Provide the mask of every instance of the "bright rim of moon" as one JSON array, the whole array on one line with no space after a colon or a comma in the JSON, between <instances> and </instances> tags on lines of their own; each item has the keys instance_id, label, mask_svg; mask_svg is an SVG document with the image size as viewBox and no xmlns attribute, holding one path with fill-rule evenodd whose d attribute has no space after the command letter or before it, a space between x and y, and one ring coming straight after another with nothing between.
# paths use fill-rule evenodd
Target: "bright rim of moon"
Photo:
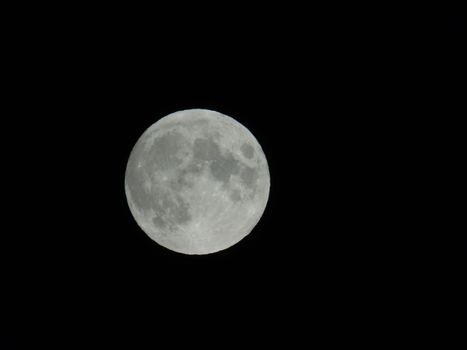
<instances>
[{"instance_id":1,"label":"bright rim of moon","mask_svg":"<svg viewBox=\"0 0 467 350\"><path fill-rule=\"evenodd\" d=\"M130 154L125 175L125 191L131 212L138 224L147 235L161 245L173 251L186 254L209 254L231 247L250 233L260 219L265 209L269 195L270 179L267 161L260 145L248 129L230 117L217 112L203 109L192 109L173 113L161 119L147 129L139 139Z\"/></svg>"}]
</instances>

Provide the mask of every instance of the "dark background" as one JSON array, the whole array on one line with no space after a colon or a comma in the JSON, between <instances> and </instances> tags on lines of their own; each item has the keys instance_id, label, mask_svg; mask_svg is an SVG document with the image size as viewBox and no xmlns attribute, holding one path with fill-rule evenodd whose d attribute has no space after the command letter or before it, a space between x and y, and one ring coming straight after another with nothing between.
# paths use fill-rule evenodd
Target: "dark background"
<instances>
[{"instance_id":1,"label":"dark background","mask_svg":"<svg viewBox=\"0 0 467 350\"><path fill-rule=\"evenodd\" d=\"M239 344L252 340L290 347L306 343L387 342L410 333L420 315L418 283L428 262L419 258L420 242L414 224L405 220L414 215L415 192L400 193L404 182L418 183L410 168L420 160L420 149L410 149L414 134L421 134L436 121L419 109L435 109L437 101L429 98L429 84L437 79L426 58L442 49L444 77L460 57L459 45L465 34L465 18L447 13L417 22L411 16L375 9L370 17L366 9L302 9L234 7L185 8L181 10L105 8L51 10L47 17L38 16L34 9L20 11L8 28L8 93L4 96L10 104L3 134L8 206L2 251L6 330L18 342L57 344L65 349L77 344L121 345L131 348L140 343L158 347L167 340L177 345ZM134 143L147 127L171 112L191 108L209 108L233 117L255 134L267 157L271 175L270 199L262 219L250 235L230 249L209 256L188 256L170 252L150 240L137 226L128 209L123 187L126 162Z\"/></svg>"}]
</instances>

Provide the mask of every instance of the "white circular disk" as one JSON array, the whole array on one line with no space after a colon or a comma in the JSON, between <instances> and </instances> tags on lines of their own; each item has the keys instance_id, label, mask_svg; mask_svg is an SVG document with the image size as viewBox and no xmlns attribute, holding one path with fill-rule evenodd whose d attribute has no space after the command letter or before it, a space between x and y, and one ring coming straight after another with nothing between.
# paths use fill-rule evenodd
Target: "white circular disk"
<instances>
[{"instance_id":1,"label":"white circular disk","mask_svg":"<svg viewBox=\"0 0 467 350\"><path fill-rule=\"evenodd\" d=\"M148 236L161 245L176 252L187 254L209 254L225 249L235 244L251 232L260 219L265 209L269 195L270 179L268 165L264 154L256 138L242 125L233 119L218 112L202 109L192 109L173 113L161 119L147 129L139 139L130 154L125 175L125 191L131 212L138 224Z\"/></svg>"}]
</instances>

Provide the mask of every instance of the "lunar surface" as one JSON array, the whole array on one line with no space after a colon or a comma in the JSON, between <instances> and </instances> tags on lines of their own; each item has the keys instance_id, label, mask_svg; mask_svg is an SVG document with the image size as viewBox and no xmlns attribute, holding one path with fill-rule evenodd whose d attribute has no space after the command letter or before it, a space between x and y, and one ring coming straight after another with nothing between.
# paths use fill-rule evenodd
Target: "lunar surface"
<instances>
[{"instance_id":1,"label":"lunar surface","mask_svg":"<svg viewBox=\"0 0 467 350\"><path fill-rule=\"evenodd\" d=\"M148 128L138 140L129 157L125 177L125 191L131 212L137 223L147 235L159 244L173 251L186 254L209 254L231 247L251 232L260 219L265 209L269 195L270 179L268 165L261 147L255 137L242 125L230 117L214 111L199 109L192 109L177 112L164 117Z\"/></svg>"}]
</instances>

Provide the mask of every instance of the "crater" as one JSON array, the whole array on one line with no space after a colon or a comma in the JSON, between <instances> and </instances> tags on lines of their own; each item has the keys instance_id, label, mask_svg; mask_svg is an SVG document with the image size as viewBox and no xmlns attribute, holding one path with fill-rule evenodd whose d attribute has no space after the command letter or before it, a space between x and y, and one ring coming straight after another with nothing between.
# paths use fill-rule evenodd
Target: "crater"
<instances>
[{"instance_id":1,"label":"crater","mask_svg":"<svg viewBox=\"0 0 467 350\"><path fill-rule=\"evenodd\" d=\"M186 201L185 202L181 196L177 195L177 196L172 206L168 208L169 210L169 215L170 221L176 224L181 224L189 222L191 220L191 216L189 210L189 205Z\"/></svg>"},{"instance_id":2,"label":"crater","mask_svg":"<svg viewBox=\"0 0 467 350\"><path fill-rule=\"evenodd\" d=\"M211 160L215 160L221 158L221 153L218 144L211 139L198 138L194 140L193 149L193 155L195 159L204 160L208 161Z\"/></svg>"},{"instance_id":3,"label":"crater","mask_svg":"<svg viewBox=\"0 0 467 350\"><path fill-rule=\"evenodd\" d=\"M238 161L234 158L232 154L228 154L226 157L222 157L213 161L210 166L211 173L216 180L220 181L225 183L229 181L231 175L238 174L239 172L239 166Z\"/></svg>"},{"instance_id":4,"label":"crater","mask_svg":"<svg viewBox=\"0 0 467 350\"><path fill-rule=\"evenodd\" d=\"M178 132L174 131L167 131L166 133L158 137L154 140L153 144L148 152L148 159L149 157L148 165L152 168L153 165L160 169L170 169L175 167L181 164L182 160L179 153L183 146L183 135Z\"/></svg>"},{"instance_id":5,"label":"crater","mask_svg":"<svg viewBox=\"0 0 467 350\"><path fill-rule=\"evenodd\" d=\"M132 158L129 163L127 169L126 177L126 181L129 190L131 194L131 197L137 208L145 210L152 206L152 197L150 192L148 192L146 184L146 177L143 169L138 167L136 159Z\"/></svg>"},{"instance_id":6,"label":"crater","mask_svg":"<svg viewBox=\"0 0 467 350\"><path fill-rule=\"evenodd\" d=\"M169 181L169 187L177 192L178 192L184 188L188 187L192 187L189 185L191 185L187 178L188 172L185 168L184 169L178 170L174 175Z\"/></svg>"},{"instance_id":7,"label":"crater","mask_svg":"<svg viewBox=\"0 0 467 350\"><path fill-rule=\"evenodd\" d=\"M238 202L242 199L240 191L237 189L235 189L230 192L230 197L233 202Z\"/></svg>"},{"instance_id":8,"label":"crater","mask_svg":"<svg viewBox=\"0 0 467 350\"><path fill-rule=\"evenodd\" d=\"M191 174L195 174L196 175L202 173L203 169L203 164L199 161L192 160L182 171L183 176L185 177Z\"/></svg>"},{"instance_id":9,"label":"crater","mask_svg":"<svg viewBox=\"0 0 467 350\"><path fill-rule=\"evenodd\" d=\"M222 155L219 145L211 138L199 138L194 140L193 150L194 162L199 163L204 161L209 163L209 168L212 175L216 180L226 183L229 181L231 175L239 173L239 162L234 157L232 153L228 153L226 156Z\"/></svg>"},{"instance_id":10,"label":"crater","mask_svg":"<svg viewBox=\"0 0 467 350\"><path fill-rule=\"evenodd\" d=\"M172 228L176 225L185 223L191 221L191 215L189 209L189 204L178 194L172 192L168 192L162 188L156 188L153 192L153 197L152 208L155 214L153 222L156 227L173 229Z\"/></svg>"},{"instance_id":11,"label":"crater","mask_svg":"<svg viewBox=\"0 0 467 350\"><path fill-rule=\"evenodd\" d=\"M166 228L167 226L167 224L165 220L158 214L156 214L152 219L152 221L155 227L160 228Z\"/></svg>"},{"instance_id":12,"label":"crater","mask_svg":"<svg viewBox=\"0 0 467 350\"><path fill-rule=\"evenodd\" d=\"M198 160L191 159L188 163L176 169L173 173L173 177L169 181L169 186L177 192L181 191L183 189L189 188L193 188L194 180L196 176L202 173L205 167L204 163Z\"/></svg>"},{"instance_id":13,"label":"crater","mask_svg":"<svg viewBox=\"0 0 467 350\"><path fill-rule=\"evenodd\" d=\"M241 151L244 157L248 158L246 159L250 159L253 157L254 153L254 147L247 143L243 143L240 148Z\"/></svg>"},{"instance_id":14,"label":"crater","mask_svg":"<svg viewBox=\"0 0 467 350\"><path fill-rule=\"evenodd\" d=\"M240 177L245 185L250 188L251 188L255 187L258 176L257 170L251 167L244 167L240 173Z\"/></svg>"}]
</instances>

